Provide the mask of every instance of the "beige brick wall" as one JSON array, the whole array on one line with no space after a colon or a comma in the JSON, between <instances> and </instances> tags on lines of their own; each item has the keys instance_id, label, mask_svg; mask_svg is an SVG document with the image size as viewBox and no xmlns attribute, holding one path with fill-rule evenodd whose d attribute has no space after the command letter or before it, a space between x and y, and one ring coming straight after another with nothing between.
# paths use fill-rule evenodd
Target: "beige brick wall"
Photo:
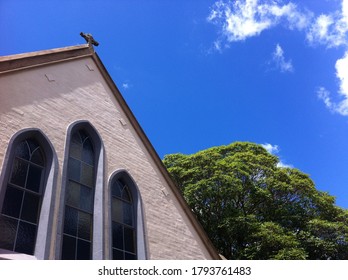
<instances>
[{"instance_id":1,"label":"beige brick wall","mask_svg":"<svg viewBox=\"0 0 348 280\"><path fill-rule=\"evenodd\" d=\"M91 58L85 58L0 75L0 172L4 168L3 161L10 138L18 131L25 128L39 128L51 141L56 151L59 163L58 182L57 187L61 187L61 176L67 129L70 124L78 120L87 120L97 129L104 143L106 160L105 173L105 185L112 172L121 169L126 169L133 178L139 188L143 204L148 255L149 259L203 259L211 257L170 189L133 129ZM58 216L60 203L56 203L55 220ZM59 190L56 199L61 199Z\"/></svg>"}]
</instances>

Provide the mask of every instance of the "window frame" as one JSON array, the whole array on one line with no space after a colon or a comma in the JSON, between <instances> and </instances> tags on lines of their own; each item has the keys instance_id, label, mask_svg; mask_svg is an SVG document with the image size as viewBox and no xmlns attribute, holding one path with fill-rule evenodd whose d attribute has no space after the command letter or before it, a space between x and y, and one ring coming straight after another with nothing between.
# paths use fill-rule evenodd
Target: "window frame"
<instances>
[{"instance_id":1,"label":"window frame","mask_svg":"<svg viewBox=\"0 0 348 280\"><path fill-rule=\"evenodd\" d=\"M74 133L80 130L86 131L93 144L94 151L95 173L95 184L92 220L93 218L92 247L92 255L91 259L96 260L100 260L104 259L104 252L103 248L104 234L103 209L104 169L104 148L103 143L99 134L93 125L89 121L83 120L79 120L69 125L66 137L64 159L63 163L61 195L59 205L59 216L57 230L57 237L55 259L61 259L63 240L63 232L65 209L65 204L66 190L68 183L68 167L70 151L70 143Z\"/></svg>"},{"instance_id":2,"label":"window frame","mask_svg":"<svg viewBox=\"0 0 348 280\"><path fill-rule=\"evenodd\" d=\"M107 259L112 259L112 219L111 215L112 207L112 186L115 181L120 179L124 180L127 185L132 197L132 201L134 213L133 212L134 220L134 228L136 232L136 252L137 260L147 260L147 248L145 232L144 223L144 215L141 196L137 185L132 177L126 169L120 169L112 173L108 181L108 190L107 195L108 201L106 204L107 221L108 235L106 244L107 248L106 250L108 254Z\"/></svg>"},{"instance_id":3,"label":"window frame","mask_svg":"<svg viewBox=\"0 0 348 280\"><path fill-rule=\"evenodd\" d=\"M55 149L45 134L40 129L34 128L30 128L26 129L23 129L15 133L11 138L9 142L5 156L3 161L3 165L0 177L0 209L2 209L3 202L7 188L7 184L12 173L12 168L15 157L15 149L21 142L31 138L38 142L45 157L45 169L42 180L43 180L42 193L41 210L39 214L34 254L32 255L21 253L0 248L0 259L48 259L50 252L53 234L52 230L54 221L53 217L55 204L56 186L56 181L58 170L58 161Z\"/></svg>"}]
</instances>

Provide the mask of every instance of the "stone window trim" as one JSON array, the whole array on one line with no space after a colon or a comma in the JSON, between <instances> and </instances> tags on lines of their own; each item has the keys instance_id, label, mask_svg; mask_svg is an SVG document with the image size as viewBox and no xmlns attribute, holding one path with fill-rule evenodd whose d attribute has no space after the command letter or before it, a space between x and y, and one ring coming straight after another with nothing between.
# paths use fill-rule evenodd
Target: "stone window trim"
<instances>
[{"instance_id":1,"label":"stone window trim","mask_svg":"<svg viewBox=\"0 0 348 280\"><path fill-rule=\"evenodd\" d=\"M37 232L34 255L29 255L3 249L0 248L0 259L34 259L42 260L50 258L49 257L51 246L53 223L53 219L56 191L57 191L56 182L58 171L58 159L54 148L47 136L39 129L35 128L26 128L15 133L11 138L4 158L2 170L0 177L0 209L2 208L4 197L11 172L11 168L14 157L15 149L19 143L29 138L35 139L38 142L42 149L46 159L46 166L44 176L44 188L41 209L39 216L39 222Z\"/></svg>"},{"instance_id":2,"label":"stone window trim","mask_svg":"<svg viewBox=\"0 0 348 280\"><path fill-rule=\"evenodd\" d=\"M137 258L139 260L144 260L148 259L147 252L146 233L144 225L144 213L142 203L141 195L138 187L136 183L128 171L124 169L118 169L111 174L108 180L108 187L106 196L107 200L105 212L107 213L106 217L106 226L109 230L104 234L108 234L105 239L109 241L106 242L107 248L106 250L108 255L106 259L112 259L112 247L111 214L111 200L112 196L111 191L111 187L114 181L122 178L128 186L131 193L134 205L135 215L134 213L135 219L136 238Z\"/></svg>"},{"instance_id":3,"label":"stone window trim","mask_svg":"<svg viewBox=\"0 0 348 280\"><path fill-rule=\"evenodd\" d=\"M92 140L94 147L96 171L95 182L94 210L93 214L92 253L92 260L100 260L104 259L104 249L103 251L104 236L103 203L104 199L103 195L104 189L104 168L105 164L104 161L105 157L104 152L104 146L101 138L95 127L88 121L84 120L79 120L70 124L67 130L62 175L62 183L61 194L59 204L59 208L57 232L57 238L55 255L55 259L61 259L61 251L64 221L65 199L66 190L68 179L68 165L70 150L70 143L73 133L79 130L85 130Z\"/></svg>"}]
</instances>

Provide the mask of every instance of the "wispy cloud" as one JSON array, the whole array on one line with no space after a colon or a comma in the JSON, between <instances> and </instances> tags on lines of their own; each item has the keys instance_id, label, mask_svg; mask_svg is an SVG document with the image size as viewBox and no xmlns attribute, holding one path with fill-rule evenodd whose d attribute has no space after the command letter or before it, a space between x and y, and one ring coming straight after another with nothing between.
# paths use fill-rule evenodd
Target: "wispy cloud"
<instances>
[{"instance_id":1,"label":"wispy cloud","mask_svg":"<svg viewBox=\"0 0 348 280\"><path fill-rule=\"evenodd\" d=\"M348 51L347 51L344 56L344 57L336 61L336 75L337 77L340 81L340 93L346 97L348 98Z\"/></svg>"},{"instance_id":2,"label":"wispy cloud","mask_svg":"<svg viewBox=\"0 0 348 280\"><path fill-rule=\"evenodd\" d=\"M326 89L321 86L317 92L319 99L323 100L323 101L327 108L334 112L338 113L345 116L348 116L348 52L347 50L343 58L337 60L335 65L336 69L336 76L339 82L340 87L339 94L342 99L341 101L337 102L332 101L330 92Z\"/></svg>"},{"instance_id":3,"label":"wispy cloud","mask_svg":"<svg viewBox=\"0 0 348 280\"><path fill-rule=\"evenodd\" d=\"M269 29L281 24L286 28L292 30L297 29L305 32L306 37L309 43L314 45L318 44L322 44L328 47L335 47L343 45L348 46L348 0L342 0L341 11L337 11L329 14L323 14L316 16L309 10L300 9L297 5L291 2L284 5L279 1L265 0L218 0L212 7L207 20L219 27L219 37L215 46L221 50L222 42L225 41L229 43L233 42L246 40L247 38L259 35L265 30Z\"/></svg>"},{"instance_id":4,"label":"wispy cloud","mask_svg":"<svg viewBox=\"0 0 348 280\"><path fill-rule=\"evenodd\" d=\"M262 144L260 145L270 153L272 154L276 154L279 153L279 149L278 145L274 145L268 143Z\"/></svg>"},{"instance_id":5,"label":"wispy cloud","mask_svg":"<svg viewBox=\"0 0 348 280\"><path fill-rule=\"evenodd\" d=\"M217 25L220 30L220 37L217 41L219 42L218 47L221 48L221 41L231 42L242 41L250 37L259 35L260 33L277 25L283 23L288 29L297 29L301 30L308 26L311 17L311 13L305 13L300 11L294 3L289 3L285 5L282 5L274 1L248 0L224 1L220 0L214 4L207 19L210 22Z\"/></svg>"},{"instance_id":6,"label":"wispy cloud","mask_svg":"<svg viewBox=\"0 0 348 280\"><path fill-rule=\"evenodd\" d=\"M317 17L315 21L312 25L307 34L307 38L310 43L322 44L328 47L335 47L342 46L346 47L346 51L343 57L337 60L335 65L336 71L336 75L339 85L339 90L338 94L341 100L336 102L332 100L331 94L325 87L320 87L317 92L319 99L321 99L329 110L340 114L344 116L348 116L348 0L342 0L341 11L325 15L323 14Z\"/></svg>"},{"instance_id":7,"label":"wispy cloud","mask_svg":"<svg viewBox=\"0 0 348 280\"><path fill-rule=\"evenodd\" d=\"M133 85L128 81L126 81L122 83L122 88L125 90L127 90L133 87Z\"/></svg>"},{"instance_id":8,"label":"wispy cloud","mask_svg":"<svg viewBox=\"0 0 348 280\"><path fill-rule=\"evenodd\" d=\"M282 48L278 43L272 55L272 61L281 72L293 72L294 70L294 68L291 60L286 60L284 56L284 52Z\"/></svg>"},{"instance_id":9,"label":"wispy cloud","mask_svg":"<svg viewBox=\"0 0 348 280\"><path fill-rule=\"evenodd\" d=\"M317 92L318 96L331 111L335 112L348 117L348 6L348 0L341 0L341 10L332 13L316 15L309 10L301 9L291 1L286 4L276 0L218 0L211 8L210 14L207 18L208 22L215 24L219 29L219 34L217 39L213 45L214 50L221 52L233 42L243 41L251 37L260 35L264 31L273 28L280 24L289 30L297 30L303 32L307 40L310 45L323 45L328 48L342 46L346 48L346 52L343 57L337 60L336 65L336 74L340 87L338 94L342 101L334 102L329 91L324 87L320 87ZM286 60L284 56L284 51L278 43L273 54L273 61L282 72L290 72L294 70L291 60Z\"/></svg>"},{"instance_id":10,"label":"wispy cloud","mask_svg":"<svg viewBox=\"0 0 348 280\"><path fill-rule=\"evenodd\" d=\"M248 38L259 35L264 31L272 28L280 24L290 30L297 30L304 31L306 37L309 43L314 45L318 44L322 44L328 47L334 47L348 44L347 34L348 30L348 0L342 0L342 10L333 13L314 16L314 13L308 10L301 9L295 4L291 2L283 5L280 1L264 0L218 0L212 7L207 20L219 27L219 35L217 47L221 49L222 41L229 43L246 40Z\"/></svg>"},{"instance_id":11,"label":"wispy cloud","mask_svg":"<svg viewBox=\"0 0 348 280\"><path fill-rule=\"evenodd\" d=\"M308 29L306 36L308 41L312 44L320 44L324 45L328 47L347 46L348 44L348 40L347 36L348 30L348 0L342 0L342 7L341 11L333 13L327 14L322 14L316 17Z\"/></svg>"},{"instance_id":12,"label":"wispy cloud","mask_svg":"<svg viewBox=\"0 0 348 280\"><path fill-rule=\"evenodd\" d=\"M278 145L273 145L269 143L265 143L260 145L270 153L279 157L279 155L280 149ZM287 164L281 160L280 159L277 165L278 167L287 168L293 168L293 166L289 164Z\"/></svg>"},{"instance_id":13,"label":"wispy cloud","mask_svg":"<svg viewBox=\"0 0 348 280\"><path fill-rule=\"evenodd\" d=\"M333 112L335 111L335 107L337 107L333 103L330 96L331 95L329 91L324 87L319 87L318 91L317 89L317 94L318 98L322 100L328 109Z\"/></svg>"}]
</instances>

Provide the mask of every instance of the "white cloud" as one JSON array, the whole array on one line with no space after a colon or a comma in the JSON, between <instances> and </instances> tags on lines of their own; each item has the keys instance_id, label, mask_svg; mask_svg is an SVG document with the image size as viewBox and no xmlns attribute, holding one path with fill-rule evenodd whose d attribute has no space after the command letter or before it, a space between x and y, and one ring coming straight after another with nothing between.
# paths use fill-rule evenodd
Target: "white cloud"
<instances>
[{"instance_id":1,"label":"white cloud","mask_svg":"<svg viewBox=\"0 0 348 280\"><path fill-rule=\"evenodd\" d=\"M326 106L326 107L332 111L335 111L335 106L331 100L330 93L325 87L320 87L317 92L317 94L318 98L322 100Z\"/></svg>"},{"instance_id":2,"label":"white cloud","mask_svg":"<svg viewBox=\"0 0 348 280\"><path fill-rule=\"evenodd\" d=\"M286 61L284 56L284 52L282 48L278 43L273 53L273 61L280 70L282 72L293 72L294 70L291 60Z\"/></svg>"},{"instance_id":3,"label":"white cloud","mask_svg":"<svg viewBox=\"0 0 348 280\"><path fill-rule=\"evenodd\" d=\"M215 50L219 51L220 53L222 51L221 42L222 41L218 40L214 42L214 46Z\"/></svg>"},{"instance_id":4,"label":"white cloud","mask_svg":"<svg viewBox=\"0 0 348 280\"><path fill-rule=\"evenodd\" d=\"M336 111L340 114L346 116L348 116L348 52L347 50L344 56L344 57L338 60L337 61L335 66L336 68L336 77L338 78L340 85L340 89L339 93L343 98L343 99L337 106L337 107Z\"/></svg>"},{"instance_id":5,"label":"white cloud","mask_svg":"<svg viewBox=\"0 0 348 280\"><path fill-rule=\"evenodd\" d=\"M280 150L278 145L274 145L267 143L263 144L260 145L267 150L270 153L274 155L278 155L280 151ZM278 167L287 168L293 168L293 166L289 164L284 163L283 161L279 160L279 161L277 165Z\"/></svg>"},{"instance_id":6,"label":"white cloud","mask_svg":"<svg viewBox=\"0 0 348 280\"><path fill-rule=\"evenodd\" d=\"M242 41L250 37L259 35L260 33L277 25L283 23L290 29L303 29L308 26L311 17L311 13L303 13L299 11L296 5L291 2L285 5L281 5L276 1L246 0L224 1L220 0L214 4L210 13L207 19L210 22L215 24L221 28L221 38L227 41L227 42Z\"/></svg>"},{"instance_id":7,"label":"white cloud","mask_svg":"<svg viewBox=\"0 0 348 280\"><path fill-rule=\"evenodd\" d=\"M331 40L328 39L329 35L329 29L332 25L334 22L331 16L329 15L325 15L321 14L312 25L307 34L307 39L311 42L317 42L326 43Z\"/></svg>"},{"instance_id":8,"label":"white cloud","mask_svg":"<svg viewBox=\"0 0 348 280\"><path fill-rule=\"evenodd\" d=\"M274 0L218 0L212 7L209 15L207 21L215 24L219 27L220 33L219 44L214 46L221 52L221 41L223 40L229 43L237 41L242 41L254 36L258 36L264 31L280 24L291 30L295 29L304 31L308 42L312 44L322 44L328 47L335 47L343 45L348 46L348 0L342 0L341 10L334 13L326 14L322 14L315 17L312 11L304 10L300 10L297 5L292 2L282 5L282 1Z\"/></svg>"},{"instance_id":9,"label":"white cloud","mask_svg":"<svg viewBox=\"0 0 348 280\"><path fill-rule=\"evenodd\" d=\"M272 154L276 154L279 153L279 149L278 145L274 145L268 143L262 144L260 145L270 153Z\"/></svg>"},{"instance_id":10,"label":"white cloud","mask_svg":"<svg viewBox=\"0 0 348 280\"><path fill-rule=\"evenodd\" d=\"M294 166L290 164L287 164L281 161L279 163L278 161L277 167L286 168L294 168Z\"/></svg>"},{"instance_id":11,"label":"white cloud","mask_svg":"<svg viewBox=\"0 0 348 280\"><path fill-rule=\"evenodd\" d=\"M347 25L348 23L348 0L343 0L342 3L342 19Z\"/></svg>"},{"instance_id":12,"label":"white cloud","mask_svg":"<svg viewBox=\"0 0 348 280\"><path fill-rule=\"evenodd\" d=\"M260 35L264 31L281 24L286 28L291 30L296 29L305 33L307 41L313 45L320 44L329 48L341 46L346 47L346 52L343 58L337 60L336 65L336 76L338 80L340 89L338 94L342 101L333 101L330 92L324 87L320 87L317 92L318 96L332 112L335 112L348 117L348 6L348 0L341 0L341 10L331 13L314 16L313 12L301 9L291 1L284 5L281 0L218 0L212 7L207 20L219 27L219 37L214 43L214 49L220 52L231 43L237 41L243 41L251 37ZM273 54L273 61L282 72L293 71L294 69L291 60L286 60L284 56L284 51L278 43Z\"/></svg>"},{"instance_id":13,"label":"white cloud","mask_svg":"<svg viewBox=\"0 0 348 280\"><path fill-rule=\"evenodd\" d=\"M347 35L348 37L348 0L342 0L342 7L341 11L335 13L327 14L322 14L317 17L311 25L307 32L306 36L308 41L313 44L322 44L328 47L347 46L348 42Z\"/></svg>"},{"instance_id":14,"label":"white cloud","mask_svg":"<svg viewBox=\"0 0 348 280\"><path fill-rule=\"evenodd\" d=\"M346 46L346 51L343 57L337 60L335 65L336 71L336 75L339 85L339 90L338 94L341 99L340 101L333 101L329 91L322 87L317 92L318 96L330 111L340 114L344 116L348 116L348 39L348 0L342 0L342 7L340 12L334 13L327 15L320 15L313 24L306 35L309 42L323 44L329 47Z\"/></svg>"},{"instance_id":15,"label":"white cloud","mask_svg":"<svg viewBox=\"0 0 348 280\"><path fill-rule=\"evenodd\" d=\"M329 91L322 87L317 92L319 99L323 100L327 108L334 112L338 113L345 116L348 116L348 52L347 50L343 58L337 60L335 65L336 69L336 76L339 81L340 87L339 95L343 98L340 102L333 102L330 95Z\"/></svg>"},{"instance_id":16,"label":"white cloud","mask_svg":"<svg viewBox=\"0 0 348 280\"><path fill-rule=\"evenodd\" d=\"M123 83L122 84L122 88L125 89L129 89L130 86L129 83L125 83L127 82Z\"/></svg>"},{"instance_id":17,"label":"white cloud","mask_svg":"<svg viewBox=\"0 0 348 280\"><path fill-rule=\"evenodd\" d=\"M346 97L347 99L348 97L348 51L347 51L344 56L344 57L338 60L337 61L335 67L336 65L336 75L337 77L340 81L340 93Z\"/></svg>"}]
</instances>

